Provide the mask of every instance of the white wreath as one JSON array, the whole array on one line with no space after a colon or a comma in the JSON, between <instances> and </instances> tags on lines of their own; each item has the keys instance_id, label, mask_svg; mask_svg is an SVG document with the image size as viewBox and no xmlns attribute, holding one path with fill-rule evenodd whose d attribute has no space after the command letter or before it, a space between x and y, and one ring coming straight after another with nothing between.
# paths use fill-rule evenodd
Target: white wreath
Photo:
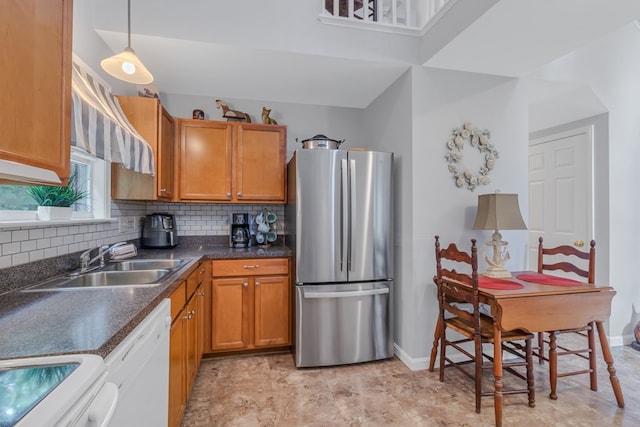
<instances>
[{"instance_id":1,"label":"white wreath","mask_svg":"<svg viewBox=\"0 0 640 427\"><path fill-rule=\"evenodd\" d=\"M495 160L499 157L499 153L490 142L490 132L473 127L471 123L465 123L462 128L455 128L452 133L452 139L447 142L448 151L445 157L448 162L448 169L454 175L456 187L461 187L465 186L472 192L477 185L486 185L490 183L489 171L493 169L495 164ZM470 145L477 148L484 156L485 162L476 176L470 169L466 169L459 164L463 157L462 150L466 139L470 139Z\"/></svg>"}]
</instances>

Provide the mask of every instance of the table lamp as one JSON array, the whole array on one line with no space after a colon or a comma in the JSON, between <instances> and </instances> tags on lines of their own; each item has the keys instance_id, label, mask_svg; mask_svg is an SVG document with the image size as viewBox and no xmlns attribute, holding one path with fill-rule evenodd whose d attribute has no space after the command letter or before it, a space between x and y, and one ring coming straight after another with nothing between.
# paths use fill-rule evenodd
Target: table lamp
<instances>
[{"instance_id":1,"label":"table lamp","mask_svg":"<svg viewBox=\"0 0 640 427\"><path fill-rule=\"evenodd\" d=\"M493 246L493 255L491 259L485 252L484 259L491 266L483 275L488 277L497 278L512 278L510 272L503 267L504 263L510 258L507 248L508 242L502 241L502 237L499 230L528 230L522 218L519 207L517 194L505 194L497 192L492 194L478 195L478 206L476 218L472 228L475 230L494 230L491 241L486 242L486 246Z\"/></svg>"}]
</instances>

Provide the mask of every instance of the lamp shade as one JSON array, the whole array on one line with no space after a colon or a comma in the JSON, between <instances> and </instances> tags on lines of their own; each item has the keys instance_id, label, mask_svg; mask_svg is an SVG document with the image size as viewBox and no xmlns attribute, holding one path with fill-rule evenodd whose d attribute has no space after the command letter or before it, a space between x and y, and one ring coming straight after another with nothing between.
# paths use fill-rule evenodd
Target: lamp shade
<instances>
[{"instance_id":1,"label":"lamp shade","mask_svg":"<svg viewBox=\"0 0 640 427\"><path fill-rule=\"evenodd\" d=\"M153 77L150 73L138 58L130 47L125 47L122 52L101 61L101 67L112 76L124 81L135 84L148 84L153 81Z\"/></svg>"},{"instance_id":2,"label":"lamp shade","mask_svg":"<svg viewBox=\"0 0 640 427\"><path fill-rule=\"evenodd\" d=\"M520 211L517 194L492 193L478 196L478 206L476 218L472 228L482 230L526 230L527 227L522 218Z\"/></svg>"}]
</instances>

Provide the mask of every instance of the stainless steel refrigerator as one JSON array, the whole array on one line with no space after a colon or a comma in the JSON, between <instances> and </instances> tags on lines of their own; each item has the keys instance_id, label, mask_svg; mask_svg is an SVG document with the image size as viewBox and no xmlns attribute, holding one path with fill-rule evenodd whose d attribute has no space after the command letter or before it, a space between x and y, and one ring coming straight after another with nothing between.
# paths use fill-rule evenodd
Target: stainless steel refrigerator
<instances>
[{"instance_id":1,"label":"stainless steel refrigerator","mask_svg":"<svg viewBox=\"0 0 640 427\"><path fill-rule=\"evenodd\" d=\"M295 359L297 367L323 366L355 363L393 357L392 321L393 268L392 197L392 153L360 151L301 149L296 151L288 165L289 200L286 209L288 236L295 250L295 290L296 294Z\"/></svg>"}]
</instances>

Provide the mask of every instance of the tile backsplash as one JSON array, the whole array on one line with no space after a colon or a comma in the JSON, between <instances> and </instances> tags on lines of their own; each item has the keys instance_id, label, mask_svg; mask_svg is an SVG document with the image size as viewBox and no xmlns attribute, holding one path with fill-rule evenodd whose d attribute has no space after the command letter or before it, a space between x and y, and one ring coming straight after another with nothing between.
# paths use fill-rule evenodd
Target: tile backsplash
<instances>
[{"instance_id":1,"label":"tile backsplash","mask_svg":"<svg viewBox=\"0 0 640 427\"><path fill-rule=\"evenodd\" d=\"M111 207L112 222L93 223L89 222L64 225L11 227L0 228L0 269L79 252L101 245L139 238L144 215L156 212L166 212L175 216L179 236L227 236L229 228L229 217L232 212L255 214L266 208L278 216L277 225L278 235L284 228L284 205L246 205L175 203L113 201Z\"/></svg>"}]
</instances>

